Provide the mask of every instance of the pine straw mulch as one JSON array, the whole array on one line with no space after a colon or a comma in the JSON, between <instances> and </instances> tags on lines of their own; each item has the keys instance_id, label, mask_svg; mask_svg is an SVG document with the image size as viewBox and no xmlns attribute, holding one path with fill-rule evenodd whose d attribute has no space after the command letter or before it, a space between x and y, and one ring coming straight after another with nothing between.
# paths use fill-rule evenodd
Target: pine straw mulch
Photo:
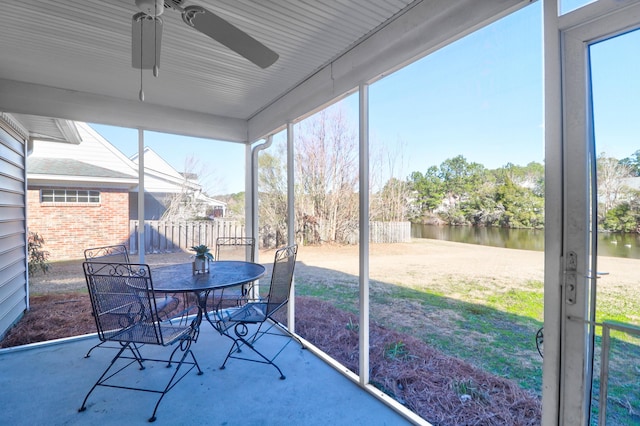
<instances>
[{"instance_id":1,"label":"pine straw mulch","mask_svg":"<svg viewBox=\"0 0 640 426\"><path fill-rule=\"evenodd\" d=\"M491 375L459 360L442 354L415 338L372 324L370 328L370 381L423 418L436 425L538 425L541 421L541 404L538 397L520 388L511 381ZM87 294L70 293L35 296L31 298L31 309L15 327L11 329L0 343L0 347L8 347L78 335L94 333L95 327ZM354 372L358 372L358 342L357 317L316 299L296 297L296 331ZM396 349L394 357L387 356L391 347Z\"/></svg>"}]
</instances>

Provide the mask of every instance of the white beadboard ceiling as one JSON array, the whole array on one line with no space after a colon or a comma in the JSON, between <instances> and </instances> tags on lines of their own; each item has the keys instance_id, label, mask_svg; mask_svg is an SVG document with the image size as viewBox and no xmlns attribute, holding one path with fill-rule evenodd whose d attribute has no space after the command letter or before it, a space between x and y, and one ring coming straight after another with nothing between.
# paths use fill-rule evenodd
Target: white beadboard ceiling
<instances>
[{"instance_id":1,"label":"white beadboard ceiling","mask_svg":"<svg viewBox=\"0 0 640 426\"><path fill-rule=\"evenodd\" d=\"M138 11L134 0L23 0L2 2L0 13L0 111L116 125L239 142L252 142L355 88L361 83L367 83L529 2L524 0L187 0L184 5L200 5L217 14L253 36L280 55L278 62L266 69L262 69L211 39L186 25L177 11L166 10L162 16L164 21L159 78L154 78L150 70L143 71L144 103L137 100L141 82L140 70L131 68L131 17Z\"/></svg>"}]
</instances>

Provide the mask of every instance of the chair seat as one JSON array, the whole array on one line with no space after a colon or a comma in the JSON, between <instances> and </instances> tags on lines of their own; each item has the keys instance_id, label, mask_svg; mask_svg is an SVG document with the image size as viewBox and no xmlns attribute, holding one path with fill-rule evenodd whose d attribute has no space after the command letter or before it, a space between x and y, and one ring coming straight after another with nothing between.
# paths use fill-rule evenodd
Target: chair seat
<instances>
[{"instance_id":1,"label":"chair seat","mask_svg":"<svg viewBox=\"0 0 640 426\"><path fill-rule=\"evenodd\" d=\"M264 322L266 319L267 303L259 302L251 302L237 309L230 310L226 310L222 319L223 322L234 322L257 323Z\"/></svg>"},{"instance_id":2,"label":"chair seat","mask_svg":"<svg viewBox=\"0 0 640 426\"><path fill-rule=\"evenodd\" d=\"M169 307L172 309L178 305L179 301L176 297L170 296L163 296L159 297L155 297L155 306L158 312L164 311L165 309ZM123 314L130 311L130 304L124 304L119 306L112 304L112 306L106 306L102 305L102 307L105 311L109 311L111 313L119 313Z\"/></svg>"},{"instance_id":3,"label":"chair seat","mask_svg":"<svg viewBox=\"0 0 640 426\"><path fill-rule=\"evenodd\" d=\"M157 331L160 330L162 337L163 345L168 346L180 339L188 336L192 329L191 326L181 326L162 323L158 324L146 323L138 323L132 326L115 332L106 336L106 340L119 341L125 340L130 342L143 344L147 343L154 344L158 343Z\"/></svg>"}]
</instances>

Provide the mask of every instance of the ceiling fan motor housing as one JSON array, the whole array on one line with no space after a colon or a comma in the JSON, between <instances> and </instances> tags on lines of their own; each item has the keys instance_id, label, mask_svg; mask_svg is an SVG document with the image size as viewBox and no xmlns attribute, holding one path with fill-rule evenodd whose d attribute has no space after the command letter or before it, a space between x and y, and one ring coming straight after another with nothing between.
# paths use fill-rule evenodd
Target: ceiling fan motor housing
<instances>
[{"instance_id":1,"label":"ceiling fan motor housing","mask_svg":"<svg viewBox=\"0 0 640 426\"><path fill-rule=\"evenodd\" d=\"M279 55L244 31L218 15L201 6L193 5L183 7L184 0L135 0L136 6L142 10L132 17L132 64L133 68L146 69L153 68L156 76L159 65L160 49L163 21L160 16L165 8L181 13L184 22L190 27L218 42L245 58L264 69L270 66L278 60Z\"/></svg>"},{"instance_id":2,"label":"ceiling fan motor housing","mask_svg":"<svg viewBox=\"0 0 640 426\"><path fill-rule=\"evenodd\" d=\"M164 10L164 0L135 0L136 6L143 12L148 15L153 16L158 16L162 14Z\"/></svg>"}]
</instances>

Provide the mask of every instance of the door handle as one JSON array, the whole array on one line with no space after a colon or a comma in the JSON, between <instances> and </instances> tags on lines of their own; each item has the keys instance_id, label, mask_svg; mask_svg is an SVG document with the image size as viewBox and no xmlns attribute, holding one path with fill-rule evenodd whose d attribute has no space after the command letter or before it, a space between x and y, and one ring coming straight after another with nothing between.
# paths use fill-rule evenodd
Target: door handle
<instances>
[{"instance_id":1,"label":"door handle","mask_svg":"<svg viewBox=\"0 0 640 426\"><path fill-rule=\"evenodd\" d=\"M570 304L576 304L577 282L576 276L577 270L577 254L571 250L567 255L567 260L565 266L565 270L566 302Z\"/></svg>"}]
</instances>

